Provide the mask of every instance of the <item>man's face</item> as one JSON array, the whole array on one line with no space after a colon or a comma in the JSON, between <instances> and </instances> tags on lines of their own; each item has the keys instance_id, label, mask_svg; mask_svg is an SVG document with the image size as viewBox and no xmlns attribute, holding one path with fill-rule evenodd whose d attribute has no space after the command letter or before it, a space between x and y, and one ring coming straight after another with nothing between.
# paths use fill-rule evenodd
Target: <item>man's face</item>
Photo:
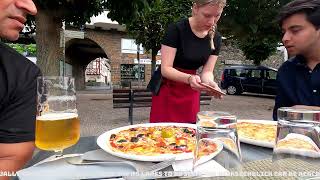
<instances>
[{"instance_id":1,"label":"man's face","mask_svg":"<svg viewBox=\"0 0 320 180\"><path fill-rule=\"evenodd\" d=\"M315 48L319 48L320 38L320 30L316 30L316 28L306 19L306 15L302 13L298 13L300 14L295 14L291 16L284 20L282 24L282 28L283 36L282 41L287 50L289 55L292 56L299 54L302 55L307 55L312 51L317 49Z\"/></svg>"},{"instance_id":2,"label":"man's face","mask_svg":"<svg viewBox=\"0 0 320 180\"><path fill-rule=\"evenodd\" d=\"M36 7L32 0L0 0L0 37L8 39L13 41L18 39L19 37L19 33L24 27L24 23L26 22L26 18L27 14L36 15L37 11Z\"/></svg>"}]
</instances>

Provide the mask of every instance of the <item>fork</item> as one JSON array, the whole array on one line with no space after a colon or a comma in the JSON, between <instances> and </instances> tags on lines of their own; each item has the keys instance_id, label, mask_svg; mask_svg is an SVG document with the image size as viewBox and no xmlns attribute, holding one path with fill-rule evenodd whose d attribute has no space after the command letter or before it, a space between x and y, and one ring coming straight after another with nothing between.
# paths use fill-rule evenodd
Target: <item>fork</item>
<instances>
[{"instance_id":1,"label":"fork","mask_svg":"<svg viewBox=\"0 0 320 180\"><path fill-rule=\"evenodd\" d=\"M79 156L75 157L68 158L67 157L66 162L73 165L87 165L106 164L117 164L117 163L121 164L125 163L130 165L136 168L137 172L129 176L123 176L124 179L129 180L145 179L149 179L153 177L155 177L156 174L151 175L153 173L160 170L172 165L175 160L175 158L171 158L167 160L161 162L148 167L138 167L133 163L129 161L115 161L95 160L84 160ZM99 177L98 179L106 179L103 177ZM96 179L98 178L91 178L89 179L92 180ZM86 179L86 180L90 180L88 179Z\"/></svg>"},{"instance_id":2,"label":"fork","mask_svg":"<svg viewBox=\"0 0 320 180\"><path fill-rule=\"evenodd\" d=\"M82 156L74 156L76 157L72 157L66 158L66 162L73 165L88 165L105 164L122 163L126 163L131 165L135 168L135 164L129 161L113 161L107 160L109 161L103 160L85 160L80 157ZM160 170L169 166L175 161L175 158L171 158L169 159L153 165L149 167L136 167L137 171L140 172L154 172Z\"/></svg>"},{"instance_id":3,"label":"fork","mask_svg":"<svg viewBox=\"0 0 320 180\"><path fill-rule=\"evenodd\" d=\"M139 168L138 172L155 172L159 170L163 169L171 165L172 165L175 160L175 158L170 158L166 160L159 163L157 163L149 167L141 168Z\"/></svg>"}]
</instances>

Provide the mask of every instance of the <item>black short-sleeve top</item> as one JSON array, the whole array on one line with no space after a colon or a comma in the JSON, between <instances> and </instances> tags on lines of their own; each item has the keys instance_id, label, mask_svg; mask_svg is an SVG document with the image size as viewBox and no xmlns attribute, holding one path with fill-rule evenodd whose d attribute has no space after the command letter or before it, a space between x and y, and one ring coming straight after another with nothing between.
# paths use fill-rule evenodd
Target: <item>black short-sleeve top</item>
<instances>
[{"instance_id":1,"label":"black short-sleeve top","mask_svg":"<svg viewBox=\"0 0 320 180\"><path fill-rule=\"evenodd\" d=\"M219 32L215 32L214 41L215 48L216 49L212 50L210 44L210 39L209 35L205 36L204 38L200 38L195 35L192 31L190 26L189 19L186 18L181 20L176 23L169 25L166 33L163 39L162 44L170 47L176 48L177 50L174 61L173 66L174 67L191 70L195 70L204 65L207 61L210 55L219 55L221 44L221 36Z\"/></svg>"},{"instance_id":2,"label":"black short-sleeve top","mask_svg":"<svg viewBox=\"0 0 320 180\"><path fill-rule=\"evenodd\" d=\"M37 76L41 75L40 70L35 64L6 45L0 42L0 143L16 143L29 141L33 141L35 137L36 101L36 82Z\"/></svg>"}]
</instances>

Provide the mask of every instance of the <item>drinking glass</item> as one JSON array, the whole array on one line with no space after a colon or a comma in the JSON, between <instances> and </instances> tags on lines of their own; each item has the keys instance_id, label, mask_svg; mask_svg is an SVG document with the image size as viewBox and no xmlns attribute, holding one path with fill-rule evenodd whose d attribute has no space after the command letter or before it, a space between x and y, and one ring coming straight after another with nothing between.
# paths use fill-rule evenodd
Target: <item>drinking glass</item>
<instances>
[{"instance_id":1,"label":"drinking glass","mask_svg":"<svg viewBox=\"0 0 320 180\"><path fill-rule=\"evenodd\" d=\"M42 76L37 78L37 94L38 98L36 123L35 142L36 146L41 150L54 151L57 157L61 156L64 149L69 147L77 143L79 139L80 135L80 124L76 106L76 95L74 82L74 78L70 77L54 76Z\"/></svg>"},{"instance_id":2,"label":"drinking glass","mask_svg":"<svg viewBox=\"0 0 320 180\"><path fill-rule=\"evenodd\" d=\"M320 111L289 107L283 107L278 109L278 121L276 141L273 151L273 160L275 161L281 159L290 158L294 158L307 160L318 159L320 158L320 141L319 137L320 133Z\"/></svg>"},{"instance_id":3,"label":"drinking glass","mask_svg":"<svg viewBox=\"0 0 320 180\"><path fill-rule=\"evenodd\" d=\"M202 111L197 114L196 146L194 154L193 167L194 172L197 167L206 162L212 159L221 165L224 169L239 168L241 165L241 154L240 145L237 132L236 125L237 121L236 116L230 114L226 112L208 111ZM214 150L211 145L212 143L216 143L216 152L213 152Z\"/></svg>"}]
</instances>

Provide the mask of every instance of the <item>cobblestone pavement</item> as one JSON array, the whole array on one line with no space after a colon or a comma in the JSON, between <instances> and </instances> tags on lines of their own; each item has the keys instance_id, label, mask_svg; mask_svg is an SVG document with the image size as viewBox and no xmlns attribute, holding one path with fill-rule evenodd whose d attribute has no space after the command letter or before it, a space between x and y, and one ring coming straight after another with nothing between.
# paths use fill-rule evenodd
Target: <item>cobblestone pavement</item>
<instances>
[{"instance_id":1,"label":"cobblestone pavement","mask_svg":"<svg viewBox=\"0 0 320 180\"><path fill-rule=\"evenodd\" d=\"M129 125L128 120L128 109L112 109L112 94L108 91L79 91L77 95L78 110L81 122L81 136L96 136L108 130L118 127ZM272 112L274 101L274 96L260 96L248 94L238 96L232 96L230 95L226 96L221 100L212 100L210 105L205 105L201 107L201 110L212 110L225 111L233 113L240 119L265 119L269 120L272 119ZM148 122L150 108L135 108L133 112L133 124L144 123Z\"/></svg>"}]
</instances>

